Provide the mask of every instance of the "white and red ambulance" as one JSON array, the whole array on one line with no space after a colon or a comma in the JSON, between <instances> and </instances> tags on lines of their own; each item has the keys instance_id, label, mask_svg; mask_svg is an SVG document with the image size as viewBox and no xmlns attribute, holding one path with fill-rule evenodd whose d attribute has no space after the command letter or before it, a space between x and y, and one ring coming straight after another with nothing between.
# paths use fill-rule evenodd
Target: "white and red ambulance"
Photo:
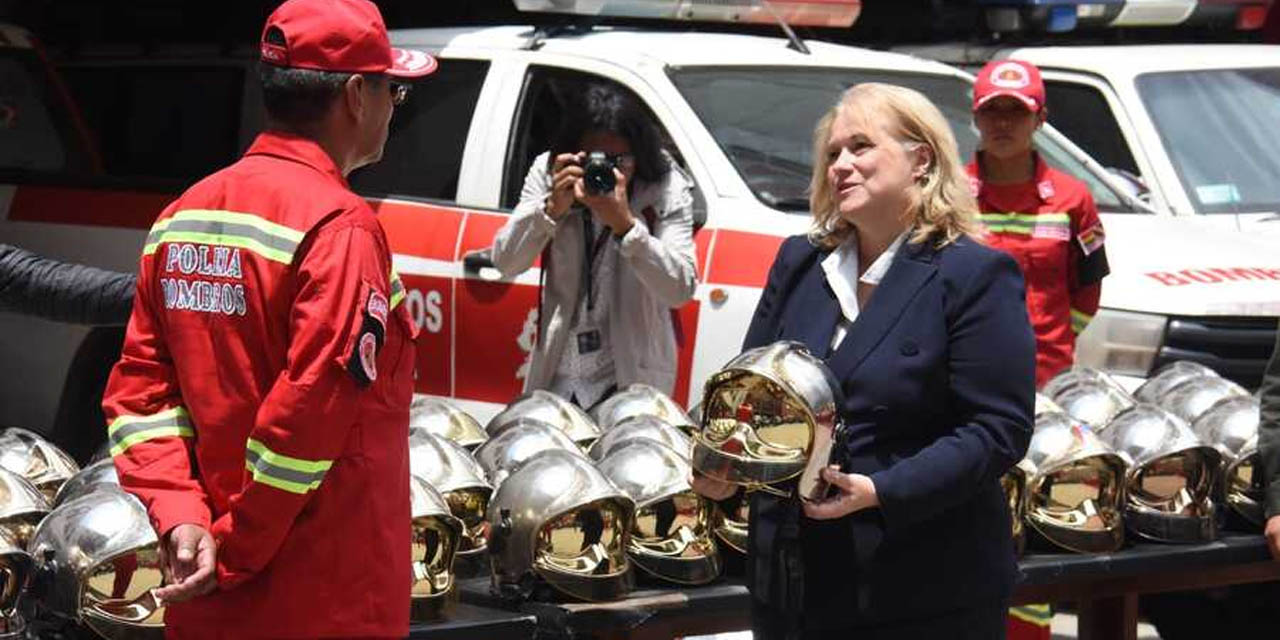
<instances>
[{"instance_id":1,"label":"white and red ambulance","mask_svg":"<svg viewBox=\"0 0 1280 640\"><path fill-rule=\"evenodd\" d=\"M421 327L417 392L452 397L482 421L518 394L535 332L539 278L538 268L507 280L486 264L485 250L515 204L530 161L546 147L567 93L587 82L611 83L635 95L650 111L696 186L698 289L694 300L679 310L682 328L677 401L694 404L708 375L736 354L776 249L785 236L807 230L811 134L815 122L846 87L863 81L889 82L916 88L932 98L948 117L967 156L977 141L970 119L970 77L956 68L910 56L810 41L799 46L786 38L634 28L584 27L547 30L517 26L396 31L394 44L431 50L441 58L440 71L418 87L397 115L383 162L353 175L353 186L369 197L380 214L408 292L406 303ZM1154 224L1160 216L1114 186L1104 170L1054 131L1039 134L1036 145L1048 162L1086 181L1105 216L1113 274L1107 282L1134 281L1133 300L1104 299L1138 320L1112 325L1100 340L1098 360L1118 372L1141 376L1169 357L1200 359L1213 366L1219 347L1239 338L1234 324L1220 331L1214 323L1224 316L1270 327L1263 334L1270 340L1280 308L1280 256L1242 238ZM170 194L5 179L0 182L0 238L51 256L122 270L133 269L145 230ZM0 424L45 428L68 376L88 375L69 367L81 330L0 314L0 360L7 371L0 385ZM1165 341L1188 321L1204 329L1175 345ZM1230 283L1209 284L1215 269L1246 269ZM1270 346L1237 357L1260 370ZM261 116L246 112L237 122L257 123Z\"/></svg>"}]
</instances>

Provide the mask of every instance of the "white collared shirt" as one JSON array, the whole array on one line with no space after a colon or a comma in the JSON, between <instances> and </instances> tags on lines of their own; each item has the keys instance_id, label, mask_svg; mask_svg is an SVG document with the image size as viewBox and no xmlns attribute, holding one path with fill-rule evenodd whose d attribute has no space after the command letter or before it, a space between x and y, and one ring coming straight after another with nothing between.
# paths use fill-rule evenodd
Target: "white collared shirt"
<instances>
[{"instance_id":1,"label":"white collared shirt","mask_svg":"<svg viewBox=\"0 0 1280 640\"><path fill-rule=\"evenodd\" d=\"M857 294L857 283L863 283L874 286L879 284L890 267L897 252L906 239L909 232L901 233L877 258L860 277L858 273L859 263L856 232L852 234L821 263L827 280L837 300L841 310L841 318L837 324L830 347L833 352L844 339L860 312Z\"/></svg>"}]
</instances>

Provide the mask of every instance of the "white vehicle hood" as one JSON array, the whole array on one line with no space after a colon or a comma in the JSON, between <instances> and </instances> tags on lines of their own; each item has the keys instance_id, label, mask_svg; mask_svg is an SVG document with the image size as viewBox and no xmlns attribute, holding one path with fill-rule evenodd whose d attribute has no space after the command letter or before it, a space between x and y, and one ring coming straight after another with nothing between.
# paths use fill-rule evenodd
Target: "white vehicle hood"
<instances>
[{"instance_id":1,"label":"white vehicle hood","mask_svg":"<svg viewBox=\"0 0 1280 640\"><path fill-rule=\"evenodd\" d=\"M1280 316L1280 237L1243 234L1233 229L1216 228L1198 220L1149 215L1111 214L1103 216L1110 274L1103 282L1101 306L1109 308L1157 314L1193 316L1201 315Z\"/></svg>"}]
</instances>

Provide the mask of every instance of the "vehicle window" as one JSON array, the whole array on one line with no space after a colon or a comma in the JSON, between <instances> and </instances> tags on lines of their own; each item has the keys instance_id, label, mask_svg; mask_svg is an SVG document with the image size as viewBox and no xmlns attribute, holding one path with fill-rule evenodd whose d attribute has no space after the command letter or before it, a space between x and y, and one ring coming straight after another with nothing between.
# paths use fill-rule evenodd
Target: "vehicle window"
<instances>
[{"instance_id":1,"label":"vehicle window","mask_svg":"<svg viewBox=\"0 0 1280 640\"><path fill-rule=\"evenodd\" d=\"M971 119L971 84L959 77L871 70L780 67L765 68L689 67L671 69L671 78L759 200L767 206L806 216L809 208L807 192L811 175L812 134L815 124L846 88L858 83L879 82L904 86L920 91L937 105L953 129L962 159L972 158L979 137ZM1048 163L1086 181L1101 211L1129 211L1122 198L1048 136L1038 133L1033 143Z\"/></svg>"},{"instance_id":2,"label":"vehicle window","mask_svg":"<svg viewBox=\"0 0 1280 640\"><path fill-rule=\"evenodd\" d=\"M240 152L238 141L246 67L227 65L144 65L124 63L100 64L66 65L61 71L98 145L106 173L111 176L192 182L235 161Z\"/></svg>"},{"instance_id":3,"label":"vehicle window","mask_svg":"<svg viewBox=\"0 0 1280 640\"><path fill-rule=\"evenodd\" d=\"M1121 169L1136 176L1140 175L1135 161L1112 110L1102 93L1095 87L1074 82L1045 80L1050 124L1105 167Z\"/></svg>"},{"instance_id":4,"label":"vehicle window","mask_svg":"<svg viewBox=\"0 0 1280 640\"><path fill-rule=\"evenodd\" d=\"M648 108L644 101L627 88L611 80L590 74L555 67L531 66L525 80L525 85L508 153L502 203L505 208L513 208L518 202L525 177L534 159L549 148L567 108L569 97L581 93L588 84L608 84L630 95L639 104ZM667 132L650 109L648 116L657 126L665 148L670 152L681 167L688 167ZM700 227L706 218L706 201L695 187L693 213L695 229Z\"/></svg>"},{"instance_id":5,"label":"vehicle window","mask_svg":"<svg viewBox=\"0 0 1280 640\"><path fill-rule=\"evenodd\" d=\"M89 158L77 136L69 112L36 55L28 50L0 48L0 171L40 174L45 173L53 174L89 170Z\"/></svg>"},{"instance_id":6,"label":"vehicle window","mask_svg":"<svg viewBox=\"0 0 1280 640\"><path fill-rule=\"evenodd\" d=\"M1203 213L1230 213L1280 210L1280 129L1275 124L1280 121L1280 68L1226 69L1142 74L1136 80L1137 91L1147 109L1178 176L1196 211Z\"/></svg>"},{"instance_id":7,"label":"vehicle window","mask_svg":"<svg viewBox=\"0 0 1280 640\"><path fill-rule=\"evenodd\" d=\"M372 195L398 195L452 201L456 200L461 162L477 100L489 67L488 61L449 59L442 62L438 70L413 88L406 103L396 108L382 161L352 173L351 184L356 191Z\"/></svg>"}]
</instances>

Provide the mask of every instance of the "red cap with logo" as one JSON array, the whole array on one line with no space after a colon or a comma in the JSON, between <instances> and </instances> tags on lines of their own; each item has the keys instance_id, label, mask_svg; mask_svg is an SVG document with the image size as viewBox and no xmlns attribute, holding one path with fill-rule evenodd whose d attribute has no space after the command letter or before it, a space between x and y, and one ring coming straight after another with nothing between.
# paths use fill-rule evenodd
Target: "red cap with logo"
<instances>
[{"instance_id":1,"label":"red cap with logo","mask_svg":"<svg viewBox=\"0 0 1280 640\"><path fill-rule=\"evenodd\" d=\"M355 73L378 73L405 78L418 78L434 72L438 66L435 58L423 51L396 49L391 47L383 19L377 6L367 0L287 0L269 16L263 30L261 44L261 60L272 65L293 68ZM282 45L278 36L267 37L272 30L278 30L283 39Z\"/></svg>"},{"instance_id":2,"label":"red cap with logo","mask_svg":"<svg viewBox=\"0 0 1280 640\"><path fill-rule=\"evenodd\" d=\"M976 111L992 99L1003 96L1009 96L1017 99L1033 112L1037 112L1045 105L1045 90L1039 69L1033 64L1016 60L1000 60L987 63L978 74L975 84L973 109Z\"/></svg>"}]
</instances>

